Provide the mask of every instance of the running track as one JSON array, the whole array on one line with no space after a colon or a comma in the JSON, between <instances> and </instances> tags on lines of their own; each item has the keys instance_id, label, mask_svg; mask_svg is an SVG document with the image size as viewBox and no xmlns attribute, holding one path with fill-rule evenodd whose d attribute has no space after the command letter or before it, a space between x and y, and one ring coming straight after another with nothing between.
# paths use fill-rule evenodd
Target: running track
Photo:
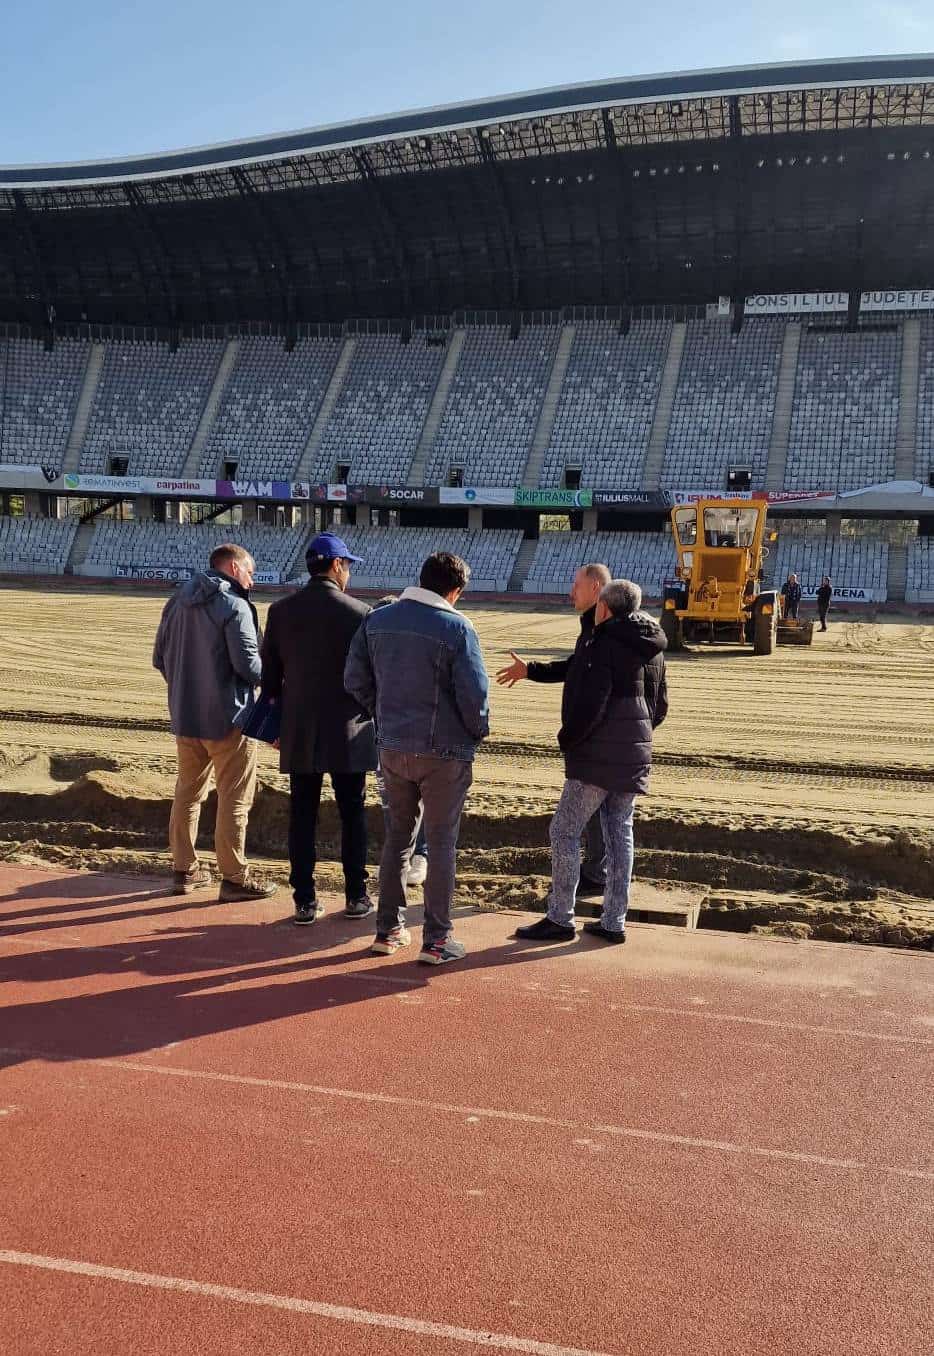
<instances>
[{"instance_id":1,"label":"running track","mask_svg":"<svg viewBox=\"0 0 934 1356\"><path fill-rule=\"evenodd\" d=\"M475 915L458 921L471 953L465 964L440 971L364 954L371 927L330 914L312 929L288 925L286 894L258 908L166 897L159 881L0 868L0 1348L11 1356L98 1353L290 1356L302 1352L379 1356L500 1350L552 1356L748 1356L753 1353L926 1356L934 1349L931 1274L934 1162L931 1103L934 1014L931 955L634 925L625 949L590 942L537 950L508 939L517 917Z\"/></svg>"}]
</instances>

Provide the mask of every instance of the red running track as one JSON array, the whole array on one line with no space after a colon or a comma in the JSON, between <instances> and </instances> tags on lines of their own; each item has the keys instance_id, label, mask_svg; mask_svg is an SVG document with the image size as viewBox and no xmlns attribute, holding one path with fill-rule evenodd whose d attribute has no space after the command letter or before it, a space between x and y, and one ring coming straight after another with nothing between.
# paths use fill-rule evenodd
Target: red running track
<instances>
[{"instance_id":1,"label":"red running track","mask_svg":"<svg viewBox=\"0 0 934 1356\"><path fill-rule=\"evenodd\" d=\"M309 1352L380 1356L493 1350L647 1356L894 1353L913 1356L934 1350L930 1270L934 1184L930 1088L934 1027L931 955L634 925L625 950L592 942L538 949L508 938L517 917L474 915L457 922L470 957L444 971L365 954L371 925L330 914L313 928L292 928L285 894L261 906L220 906L208 896L166 898L162 881L3 868L0 874L0 1162L0 1348L11 1356L119 1352L281 1356Z\"/></svg>"}]
</instances>

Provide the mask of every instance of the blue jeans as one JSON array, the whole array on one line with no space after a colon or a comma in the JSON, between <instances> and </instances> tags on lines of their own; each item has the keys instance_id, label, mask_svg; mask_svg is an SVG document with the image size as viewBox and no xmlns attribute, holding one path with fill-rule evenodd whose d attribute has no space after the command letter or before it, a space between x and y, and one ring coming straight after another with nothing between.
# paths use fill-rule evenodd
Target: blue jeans
<instances>
[{"instance_id":1,"label":"blue jeans","mask_svg":"<svg viewBox=\"0 0 934 1356\"><path fill-rule=\"evenodd\" d=\"M633 820L635 793L615 793L574 779L567 779L550 826L549 835L552 851L552 886L548 915L553 922L565 926L573 926L575 897L581 870L580 841L584 827L593 814L599 809L607 856L607 875L601 924L610 931L624 931L633 863Z\"/></svg>"}]
</instances>

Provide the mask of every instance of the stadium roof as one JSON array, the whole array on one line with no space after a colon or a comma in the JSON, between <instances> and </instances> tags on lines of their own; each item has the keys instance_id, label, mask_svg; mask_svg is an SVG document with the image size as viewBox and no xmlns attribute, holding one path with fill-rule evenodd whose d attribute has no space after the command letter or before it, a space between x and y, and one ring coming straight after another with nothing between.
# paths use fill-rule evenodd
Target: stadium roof
<instances>
[{"instance_id":1,"label":"stadium roof","mask_svg":"<svg viewBox=\"0 0 934 1356\"><path fill-rule=\"evenodd\" d=\"M313 321L478 309L538 309L580 304L705 302L724 292L931 286L934 267L928 242L934 174L934 55L905 55L656 75L551 89L195 149L81 164L0 168L0 319L34 320L53 311L60 318L171 325L216 320Z\"/></svg>"}]
</instances>

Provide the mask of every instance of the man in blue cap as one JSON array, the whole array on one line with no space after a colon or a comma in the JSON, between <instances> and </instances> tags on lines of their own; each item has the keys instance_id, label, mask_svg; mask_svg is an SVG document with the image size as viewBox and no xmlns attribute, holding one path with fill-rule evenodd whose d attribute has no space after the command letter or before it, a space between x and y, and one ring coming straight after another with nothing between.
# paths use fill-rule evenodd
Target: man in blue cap
<instances>
[{"instance_id":1,"label":"man in blue cap","mask_svg":"<svg viewBox=\"0 0 934 1356\"><path fill-rule=\"evenodd\" d=\"M346 594L352 564L361 561L340 537L325 531L309 542L305 556L310 580L304 589L270 606L262 651L264 696L281 703L280 770L290 776L289 852L296 924L311 924L325 912L315 896L316 829L324 773L330 776L341 821L341 855L345 884L345 916L365 918L374 908L367 894L365 790L366 773L378 766L373 722L344 686L344 667L353 636L372 608Z\"/></svg>"}]
</instances>

